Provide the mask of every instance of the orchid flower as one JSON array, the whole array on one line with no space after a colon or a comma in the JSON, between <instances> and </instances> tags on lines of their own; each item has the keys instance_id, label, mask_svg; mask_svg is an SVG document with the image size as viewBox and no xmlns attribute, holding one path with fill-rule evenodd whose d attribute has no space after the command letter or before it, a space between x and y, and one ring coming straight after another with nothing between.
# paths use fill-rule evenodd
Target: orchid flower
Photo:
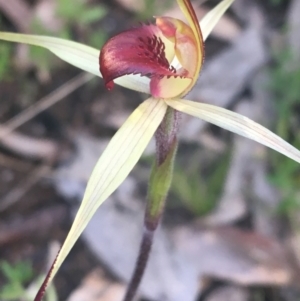
<instances>
[{"instance_id":1,"label":"orchid flower","mask_svg":"<svg viewBox=\"0 0 300 301\"><path fill-rule=\"evenodd\" d=\"M144 25L137 28L128 30L114 37L107 42L102 49L100 56L100 70L103 76L106 87L110 90L113 86L113 80L127 74L139 74L150 78L149 87L151 96L157 99L179 99L190 91L197 81L203 63L204 55L204 48L202 35L198 21L190 1L178 1L179 4L189 23L189 25L180 20L169 17L156 17L156 25ZM171 63L176 56L181 66L176 69Z\"/></svg>"},{"instance_id":2,"label":"orchid flower","mask_svg":"<svg viewBox=\"0 0 300 301\"><path fill-rule=\"evenodd\" d=\"M199 118L235 133L254 140L279 152L300 163L300 152L285 141L267 129L240 114L215 106L182 99L194 86L198 78L203 63L204 53L204 42L218 21L234 0L223 0L203 18L199 24L190 0L176 0L189 24L170 17L156 17L155 25L143 25L138 28L130 29L110 39L104 46L99 56L99 50L74 42L51 37L0 32L0 39L14 42L18 42L45 47L65 61L95 75L103 77L106 86L110 91L115 83L128 88L152 95L138 106L112 138L96 165L91 175L80 207L70 231L35 300L41 300L44 292L80 235L97 209L118 187L124 180L136 164L154 134L157 140L158 158L154 166L150 180L149 197L152 201L151 206L147 208L150 221L148 230L157 226L152 224L151 217L157 217L161 212L163 206L161 200L165 198L171 181L172 164L176 151L176 130L178 126L174 112L179 111ZM129 296L126 300L131 300Z\"/></svg>"}]
</instances>

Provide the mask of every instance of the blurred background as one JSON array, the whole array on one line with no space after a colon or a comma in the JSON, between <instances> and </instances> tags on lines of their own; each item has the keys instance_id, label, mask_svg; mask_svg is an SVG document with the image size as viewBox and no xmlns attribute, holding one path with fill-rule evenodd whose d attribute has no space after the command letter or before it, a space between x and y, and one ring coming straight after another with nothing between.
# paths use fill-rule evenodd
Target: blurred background
<instances>
[{"instance_id":1,"label":"blurred background","mask_svg":"<svg viewBox=\"0 0 300 301\"><path fill-rule=\"evenodd\" d=\"M154 247L138 300L147 301L221 301L274 300L297 301L300 297L300 236L299 193L300 171L298 164L258 144L196 119L183 116L175 174L162 225L157 233ZM131 112L147 96L116 86L111 93L106 91L102 80L85 74L55 57L49 52L40 48L0 41L0 300L31 300L68 231L80 202L90 172L109 140ZM295 146L300 148L299 116L300 104L300 0L237 0L215 29L206 44L206 60L197 85L187 98L224 107L242 114L269 128ZM121 301L137 255L140 240L148 177L154 152L153 140L137 166L123 184L98 211L61 268L47 296L47 300L90 301ZM152 16L166 15L183 18L174 0L0 0L0 29L4 31L50 35L74 40L100 49L104 42L114 34L143 22L154 21ZM194 0L193 4L200 20L219 0L206 1Z\"/></svg>"}]
</instances>

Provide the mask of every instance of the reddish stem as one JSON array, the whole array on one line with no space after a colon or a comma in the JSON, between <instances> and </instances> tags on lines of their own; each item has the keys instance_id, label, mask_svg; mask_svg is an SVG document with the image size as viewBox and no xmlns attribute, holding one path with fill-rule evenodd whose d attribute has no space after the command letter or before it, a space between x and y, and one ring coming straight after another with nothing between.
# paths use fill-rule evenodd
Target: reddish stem
<instances>
[{"instance_id":1,"label":"reddish stem","mask_svg":"<svg viewBox=\"0 0 300 301\"><path fill-rule=\"evenodd\" d=\"M127 290L126 294L123 300L126 301L132 301L136 293L147 265L149 256L152 246L155 229L150 230L146 228L144 228L142 240L140 247L139 255L138 256L133 274L129 284Z\"/></svg>"},{"instance_id":2,"label":"reddish stem","mask_svg":"<svg viewBox=\"0 0 300 301\"><path fill-rule=\"evenodd\" d=\"M152 200L149 197L144 219L144 227L143 234L138 256L132 276L130 281L123 301L132 301L135 296L145 271L148 261L153 242L154 235L162 215L167 194L167 191L164 198L161 201L159 208L154 217L151 213ZM174 145L177 145L177 140L176 136L178 131L180 117L178 112L169 108L163 120L155 134L156 142L156 161L159 166L164 163L170 153L174 152Z\"/></svg>"}]
</instances>

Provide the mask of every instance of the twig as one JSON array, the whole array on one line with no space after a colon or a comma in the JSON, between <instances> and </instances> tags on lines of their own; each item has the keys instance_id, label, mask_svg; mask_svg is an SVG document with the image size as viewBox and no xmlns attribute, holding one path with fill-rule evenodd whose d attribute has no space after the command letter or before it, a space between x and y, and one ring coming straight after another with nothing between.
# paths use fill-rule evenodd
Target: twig
<instances>
[{"instance_id":1,"label":"twig","mask_svg":"<svg viewBox=\"0 0 300 301\"><path fill-rule=\"evenodd\" d=\"M57 155L60 147L59 144L52 140L48 139L44 139L31 137L15 132L11 132L10 135L3 137L0 136L0 144L14 153L26 158L28 158L50 162L52 162ZM0 125L0 132L10 131L10 128L7 128Z\"/></svg>"},{"instance_id":2,"label":"twig","mask_svg":"<svg viewBox=\"0 0 300 301\"><path fill-rule=\"evenodd\" d=\"M46 96L42 98L36 103L32 105L19 114L12 118L4 124L2 129L0 129L0 139L10 133L17 128L37 115L55 104L87 82L95 76L87 73L81 73L58 88Z\"/></svg>"},{"instance_id":3,"label":"twig","mask_svg":"<svg viewBox=\"0 0 300 301\"><path fill-rule=\"evenodd\" d=\"M2 10L5 14L12 22L17 28L19 31L23 32L27 32L32 18L32 14L31 13L30 8L26 2L22 0L0 0L0 10Z\"/></svg>"},{"instance_id":4,"label":"twig","mask_svg":"<svg viewBox=\"0 0 300 301\"><path fill-rule=\"evenodd\" d=\"M30 177L26 176L24 181L20 184L13 188L7 195L2 198L0 205L0 212L2 212L11 206L18 202L23 195L29 191L29 189L39 181L41 177L45 176L47 174L51 171L51 166L47 164L47 165L43 164L45 165L39 166L32 172Z\"/></svg>"}]
</instances>

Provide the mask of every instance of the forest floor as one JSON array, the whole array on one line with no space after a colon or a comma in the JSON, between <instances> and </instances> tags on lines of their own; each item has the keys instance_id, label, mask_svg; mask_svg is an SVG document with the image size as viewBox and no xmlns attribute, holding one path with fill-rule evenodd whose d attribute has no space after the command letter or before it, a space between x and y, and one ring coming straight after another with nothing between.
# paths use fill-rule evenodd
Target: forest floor
<instances>
[{"instance_id":1,"label":"forest floor","mask_svg":"<svg viewBox=\"0 0 300 301\"><path fill-rule=\"evenodd\" d=\"M300 297L300 230L299 165L281 155L256 143L194 118L183 116L173 184L145 277L140 290L139 300L148 301L242 301L253 300L298 301ZM126 119L132 110L144 100L147 96L117 86L110 92L105 89L102 79L92 77L65 63L43 49L0 41L0 300L31 300L69 230L81 200L90 172L109 140ZM299 119L300 105L300 0L237 0L207 40L205 62L198 83L187 99L221 106L240 113L267 127L296 147L300 148ZM121 186L98 211L62 266L47 297L49 301L63 300L74 301L121 301L137 255L140 241L148 178L154 153L153 140L137 166ZM152 21L152 15L181 16L175 0L84 0L80 1L30 0L0 0L0 29L4 31L52 35L71 39L100 49L104 42L114 34L143 22ZM206 1L194 0L193 4L200 19L219 1L214 0Z\"/></svg>"}]
</instances>

